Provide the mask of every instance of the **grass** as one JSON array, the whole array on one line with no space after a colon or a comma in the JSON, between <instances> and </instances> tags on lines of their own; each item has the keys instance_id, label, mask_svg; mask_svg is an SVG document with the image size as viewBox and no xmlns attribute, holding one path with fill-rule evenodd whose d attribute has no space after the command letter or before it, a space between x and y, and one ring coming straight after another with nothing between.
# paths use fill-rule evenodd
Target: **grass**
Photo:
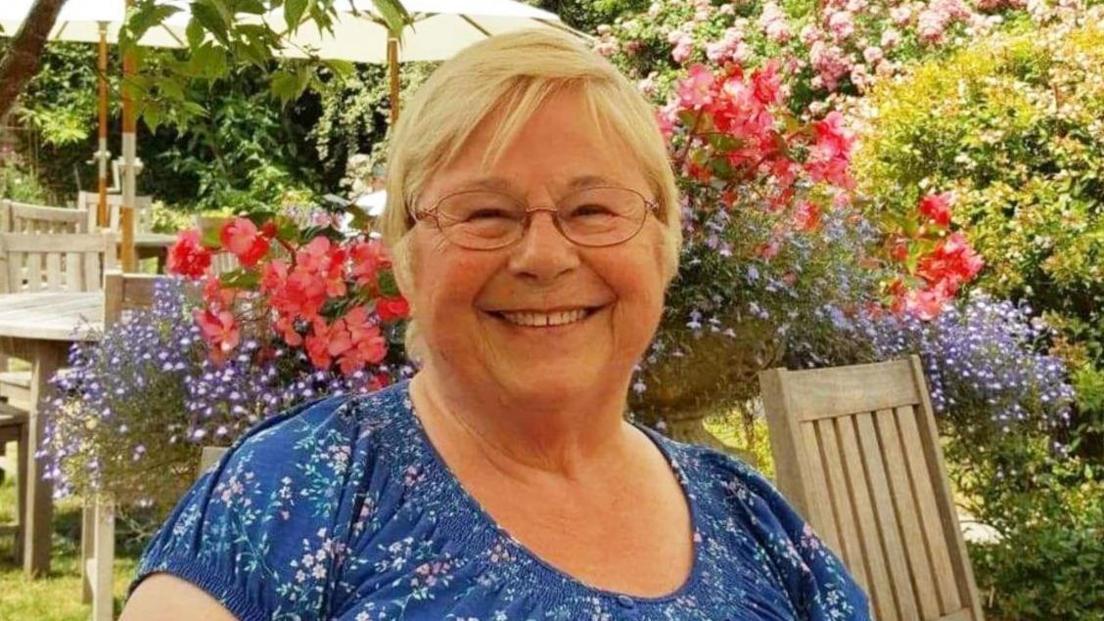
<instances>
[{"instance_id":1,"label":"grass","mask_svg":"<svg viewBox=\"0 0 1104 621\"><path fill-rule=\"evenodd\" d=\"M21 621L86 621L91 613L91 605L81 602L82 586L79 566L81 509L79 500L67 499L56 503L53 524L51 570L46 577L31 581L24 578L22 567L15 564L12 558L12 541L9 536L0 540L0 620ZM139 542L129 542L125 533L120 533L116 549L116 560L114 566L114 589L116 618L120 614L126 589L134 572L141 549ZM0 486L0 524L14 521L16 502L16 483L13 469L6 467L14 462L16 444L8 444L6 457L0 458L6 473L11 473Z\"/></svg>"}]
</instances>

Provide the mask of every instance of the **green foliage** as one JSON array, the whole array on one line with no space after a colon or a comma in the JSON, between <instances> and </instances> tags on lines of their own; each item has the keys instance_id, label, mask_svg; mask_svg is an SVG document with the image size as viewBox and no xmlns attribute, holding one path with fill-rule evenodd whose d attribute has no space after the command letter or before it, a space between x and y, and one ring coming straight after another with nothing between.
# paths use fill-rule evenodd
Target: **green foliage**
<instances>
[{"instance_id":1,"label":"green foliage","mask_svg":"<svg viewBox=\"0 0 1104 621\"><path fill-rule=\"evenodd\" d=\"M978 585L984 597L992 597L986 613L990 618L1023 621L1060 619L1074 621L1099 621L1104 618L1104 483L1090 466L1076 460L1052 459L1043 440L1011 435L982 447L957 445L949 450L959 475L968 472L968 477L959 477L959 490L980 500L971 510L982 522L995 526L1001 537L994 543L971 543L969 551ZM964 458L963 453L977 451L978 447L987 454L987 459ZM962 464L969 463L973 469L966 471Z\"/></svg>"},{"instance_id":2,"label":"green foliage","mask_svg":"<svg viewBox=\"0 0 1104 621\"><path fill-rule=\"evenodd\" d=\"M96 117L98 88L97 55L95 47L86 44L68 43L53 43L48 46L41 60L40 70L28 84L20 98L16 116L24 125L37 131L47 145L62 146L82 143L95 133L95 124L89 121Z\"/></svg>"},{"instance_id":3,"label":"green foliage","mask_svg":"<svg viewBox=\"0 0 1104 621\"><path fill-rule=\"evenodd\" d=\"M906 212L916 206L916 188L955 189L958 198L954 217L988 265L978 284L999 296L1028 300L1036 309L1056 312L1096 328L1096 334L1083 334L1095 344L1093 362L1098 367L1104 364L1099 345L1104 293L1104 89L1104 25L1087 25L1078 29L1056 28L1027 33L995 36L946 59L923 63L904 81L881 84L868 99L874 111L863 147L856 157L857 176L879 210L890 214Z\"/></svg>"}]
</instances>

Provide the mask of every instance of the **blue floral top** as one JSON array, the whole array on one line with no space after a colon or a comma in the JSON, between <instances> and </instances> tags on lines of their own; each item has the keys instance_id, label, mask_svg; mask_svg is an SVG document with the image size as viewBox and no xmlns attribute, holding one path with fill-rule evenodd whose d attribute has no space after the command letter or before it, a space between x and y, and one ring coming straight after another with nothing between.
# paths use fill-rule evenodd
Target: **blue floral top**
<instances>
[{"instance_id":1,"label":"blue floral top","mask_svg":"<svg viewBox=\"0 0 1104 621\"><path fill-rule=\"evenodd\" d=\"M677 591L661 597L636 597L588 586L547 564L504 531L464 489L431 444L412 408L406 381L368 396L327 398L300 406L254 426L183 498L145 550L129 592L154 572L169 572L204 589L243 621L281 619L514 621L545 620L812 620L869 619L867 598L838 561L763 477L740 461L715 450L673 441L646 427L639 427L659 446L678 477L691 508L695 549L692 573Z\"/></svg>"}]
</instances>

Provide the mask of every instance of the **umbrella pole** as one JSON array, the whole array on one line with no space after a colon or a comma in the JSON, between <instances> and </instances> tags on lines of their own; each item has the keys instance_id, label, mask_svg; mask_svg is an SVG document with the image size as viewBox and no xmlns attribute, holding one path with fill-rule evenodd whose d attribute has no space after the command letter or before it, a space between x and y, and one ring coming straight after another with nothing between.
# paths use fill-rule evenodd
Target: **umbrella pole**
<instances>
[{"instance_id":1,"label":"umbrella pole","mask_svg":"<svg viewBox=\"0 0 1104 621\"><path fill-rule=\"evenodd\" d=\"M136 118L134 110L134 103L128 93L128 89L124 88L122 98L123 117L122 138L123 174L122 193L122 205L120 209L121 250L123 272L135 272L137 267L134 240L134 212L136 188ZM137 63L132 53L125 53L123 59L123 69L124 83L136 73ZM128 10L132 5L134 0L125 0Z\"/></svg>"},{"instance_id":2,"label":"umbrella pole","mask_svg":"<svg viewBox=\"0 0 1104 621\"><path fill-rule=\"evenodd\" d=\"M390 82L390 102L391 106L390 119L392 127L397 120L399 113L399 92L400 88L399 75L398 44L397 38L389 36L387 47L387 58L389 70Z\"/></svg>"},{"instance_id":3,"label":"umbrella pole","mask_svg":"<svg viewBox=\"0 0 1104 621\"><path fill-rule=\"evenodd\" d=\"M110 155L107 149L108 131L108 87L106 77L108 67L107 48L107 22L100 22L99 28L99 141L96 156L98 163L98 203L96 224L100 227L108 226L107 203L107 178L108 162Z\"/></svg>"}]
</instances>

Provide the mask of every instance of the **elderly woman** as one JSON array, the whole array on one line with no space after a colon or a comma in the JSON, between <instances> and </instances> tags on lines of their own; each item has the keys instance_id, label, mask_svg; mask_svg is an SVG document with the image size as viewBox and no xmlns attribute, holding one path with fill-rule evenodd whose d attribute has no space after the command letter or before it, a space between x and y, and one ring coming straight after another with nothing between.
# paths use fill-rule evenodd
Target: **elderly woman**
<instances>
[{"instance_id":1,"label":"elderly woman","mask_svg":"<svg viewBox=\"0 0 1104 621\"><path fill-rule=\"evenodd\" d=\"M738 460L711 449L676 442L624 419L629 378L659 325L665 289L676 272L680 241L678 198L665 147L649 105L610 64L564 34L532 31L489 38L443 64L415 96L392 135L384 235L392 250L401 289L412 304L411 345L421 364L415 377L368 396L331 398L304 405L255 427L188 493L150 544L141 561L123 619L515 620L624 619L702 620L867 619L867 600L845 570L769 483Z\"/></svg>"}]
</instances>

